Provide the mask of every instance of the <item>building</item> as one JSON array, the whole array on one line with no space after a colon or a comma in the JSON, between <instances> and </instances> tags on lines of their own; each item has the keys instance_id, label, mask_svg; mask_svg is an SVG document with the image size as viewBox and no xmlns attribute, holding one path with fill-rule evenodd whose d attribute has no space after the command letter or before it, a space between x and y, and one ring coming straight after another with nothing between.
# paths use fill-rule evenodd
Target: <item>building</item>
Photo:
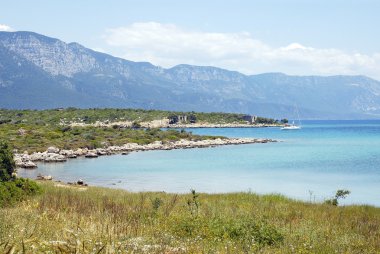
<instances>
[{"instance_id":1,"label":"building","mask_svg":"<svg viewBox=\"0 0 380 254\"><path fill-rule=\"evenodd\" d=\"M257 116L251 115L244 115L242 118L243 120L248 122L248 123L252 124L256 122Z\"/></svg>"}]
</instances>

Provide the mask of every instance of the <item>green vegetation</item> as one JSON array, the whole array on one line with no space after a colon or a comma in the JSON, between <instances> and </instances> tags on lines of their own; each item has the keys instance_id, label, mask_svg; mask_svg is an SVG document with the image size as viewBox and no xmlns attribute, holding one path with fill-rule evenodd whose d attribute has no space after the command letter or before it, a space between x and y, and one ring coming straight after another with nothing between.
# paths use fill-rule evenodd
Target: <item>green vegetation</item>
<instances>
[{"instance_id":1,"label":"green vegetation","mask_svg":"<svg viewBox=\"0 0 380 254\"><path fill-rule=\"evenodd\" d=\"M72 122L95 123L96 121L107 122L125 121L138 122L136 123L165 119L171 116L186 116L190 121L205 122L214 124L225 123L246 123L242 119L245 114L225 113L208 113L186 112L179 112L155 110L129 109L84 109L69 108L65 109L39 110L0 110L0 125L6 123L11 123L15 124L24 123L36 125L54 124L58 124L61 122ZM260 117L260 123L276 123L279 122L273 119Z\"/></svg>"},{"instance_id":2,"label":"green vegetation","mask_svg":"<svg viewBox=\"0 0 380 254\"><path fill-rule=\"evenodd\" d=\"M51 125L29 125L21 123L19 124L6 124L0 125L0 139L9 141L13 148L21 152L26 150L30 152L40 151L44 151L50 146L55 146L61 149L73 149L86 147L90 149L98 148L111 145L122 145L126 143L130 143L147 144L156 141L161 141L165 142L183 139L193 140L210 139L219 138L212 136L201 136L193 134L189 132L173 130L164 131L159 129L144 129L122 128L117 127L113 128L101 127L67 127Z\"/></svg>"},{"instance_id":3,"label":"green vegetation","mask_svg":"<svg viewBox=\"0 0 380 254\"><path fill-rule=\"evenodd\" d=\"M258 195L250 193L210 194L197 193L181 194L154 193L150 192L140 193L130 193L125 191L92 187L83 187L53 186L55 183L42 183L43 194L29 198L15 207L0 208L0 252L8 254L11 249L16 253L116 253L170 253L377 253L380 248L380 209L368 206L346 206L342 207L323 204L314 204L291 200L279 195Z\"/></svg>"},{"instance_id":4,"label":"green vegetation","mask_svg":"<svg viewBox=\"0 0 380 254\"><path fill-rule=\"evenodd\" d=\"M188 122L231 123L233 122L238 123L242 122L243 114L213 113L197 113L193 112L189 113L152 110L128 109L82 109L68 108L66 109L44 110L40 111L34 110L0 110L0 140L7 140L13 148L21 152L26 150L29 152L44 151L50 146L55 146L61 149L73 149L86 147L90 149L99 148L111 145L122 145L126 143L130 143L147 144L156 141L176 141L180 139L197 140L219 138L215 137L194 135L188 132L172 130L163 131L159 129L143 129L139 123L171 117L178 118L178 115L187 116ZM94 123L97 121L107 122L110 123L120 121L129 121L133 123L131 128L121 128L116 124L111 127L100 127L86 126L72 127L67 124L71 122ZM274 119L258 118L261 123L276 123Z\"/></svg>"},{"instance_id":5,"label":"green vegetation","mask_svg":"<svg viewBox=\"0 0 380 254\"><path fill-rule=\"evenodd\" d=\"M86 110L68 109L61 111L52 110L40 111L18 111L8 110L0 111L0 117L3 123L0 126L0 140L8 140L12 147L21 152L26 150L30 152L44 151L50 146L55 146L61 149L73 149L86 147L90 149L99 148L112 145L122 145L126 143L130 143L147 144L156 141L161 141L165 142L183 139L193 140L210 139L219 138L217 137L194 135L188 132L183 131L171 130L164 131L159 129L141 129L139 122L133 122L132 128L120 128L119 126L107 127L94 127L90 126L82 127L72 127L60 124L62 119L75 119L79 116L87 119L97 119L106 118L110 112L118 112L118 110L101 110ZM121 112L135 112L135 110L124 110ZM150 111L142 111L148 115L152 116ZM87 118L83 115L89 116Z\"/></svg>"},{"instance_id":6,"label":"green vegetation","mask_svg":"<svg viewBox=\"0 0 380 254\"><path fill-rule=\"evenodd\" d=\"M13 154L9 147L8 147L7 143L0 142L0 207L3 207L11 205L19 201L26 199L28 196L33 195L38 193L40 188L36 183L27 179L16 178L15 171L15 163L13 159Z\"/></svg>"},{"instance_id":7,"label":"green vegetation","mask_svg":"<svg viewBox=\"0 0 380 254\"><path fill-rule=\"evenodd\" d=\"M9 181L13 176L15 167L15 163L13 158L13 154L8 145L8 144L0 140L0 181Z\"/></svg>"},{"instance_id":8,"label":"green vegetation","mask_svg":"<svg viewBox=\"0 0 380 254\"><path fill-rule=\"evenodd\" d=\"M348 190L337 190L337 191L334 197L325 201L326 204L335 205L333 206L338 206L339 202L338 203L339 199L345 199L350 193L350 191Z\"/></svg>"}]
</instances>

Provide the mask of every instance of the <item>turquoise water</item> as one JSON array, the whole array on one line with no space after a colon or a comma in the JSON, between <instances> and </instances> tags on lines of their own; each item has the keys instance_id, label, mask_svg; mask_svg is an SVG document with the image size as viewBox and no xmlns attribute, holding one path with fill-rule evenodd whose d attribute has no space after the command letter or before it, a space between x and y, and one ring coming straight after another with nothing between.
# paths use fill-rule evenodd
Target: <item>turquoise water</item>
<instances>
[{"instance_id":1,"label":"turquoise water","mask_svg":"<svg viewBox=\"0 0 380 254\"><path fill-rule=\"evenodd\" d=\"M224 192L249 191L260 193L280 193L296 199L321 201L334 195L336 189L347 189L352 192L343 203L350 204L369 204L380 206L380 121L305 121L301 130L283 131L278 128L251 128L189 129L188 131L199 134L219 135L231 137L258 137L273 138L282 141L278 143L254 144L211 148L162 151L135 152L126 156L116 155L89 159L79 158L60 164L39 164L37 170L18 170L22 176L35 177L38 173L49 174L62 181L75 181L80 178L91 185L121 188L133 191L147 191L188 192L192 187L199 192L220 193Z\"/></svg>"}]
</instances>

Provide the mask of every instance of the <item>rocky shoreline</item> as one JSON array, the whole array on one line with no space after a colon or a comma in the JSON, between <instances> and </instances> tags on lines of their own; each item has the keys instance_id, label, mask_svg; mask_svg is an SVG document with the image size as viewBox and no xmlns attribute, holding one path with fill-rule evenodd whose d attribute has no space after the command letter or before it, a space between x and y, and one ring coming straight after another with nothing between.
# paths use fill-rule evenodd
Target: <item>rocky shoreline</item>
<instances>
[{"instance_id":1,"label":"rocky shoreline","mask_svg":"<svg viewBox=\"0 0 380 254\"><path fill-rule=\"evenodd\" d=\"M246 138L219 138L215 139L197 140L195 141L182 139L178 141L168 142L156 141L152 143L144 145L140 145L136 143L128 143L121 146L111 146L104 148L91 149L81 148L74 150L67 150L54 147L49 147L45 152L37 152L30 154L26 152L22 153L15 153L15 162L17 167L33 169L37 167L36 161L49 162L64 162L70 159L79 157L94 158L105 155L120 154L126 155L130 152L137 151L162 150L184 149L193 148L202 148L226 145L232 145L247 144L260 143L277 142L276 140L268 139Z\"/></svg>"}]
</instances>

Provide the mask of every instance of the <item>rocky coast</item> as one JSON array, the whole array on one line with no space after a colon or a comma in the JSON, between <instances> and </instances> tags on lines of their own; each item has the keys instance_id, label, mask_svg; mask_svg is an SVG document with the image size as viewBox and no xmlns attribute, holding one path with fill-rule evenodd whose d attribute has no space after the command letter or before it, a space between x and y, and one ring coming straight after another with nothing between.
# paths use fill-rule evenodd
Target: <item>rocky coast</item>
<instances>
[{"instance_id":1,"label":"rocky coast","mask_svg":"<svg viewBox=\"0 0 380 254\"><path fill-rule=\"evenodd\" d=\"M246 144L261 143L276 142L276 140L268 139L246 138L218 138L216 139L194 140L188 140L182 139L177 141L169 142L156 141L148 144L142 145L135 143L128 143L121 146L110 146L103 148L92 149L84 148L80 148L73 150L60 149L55 147L49 147L45 152L37 152L29 154L27 151L23 153L15 153L15 162L17 167L26 168L36 168L37 166L36 161L47 162L64 162L68 159L71 159L79 157L94 158L105 155L120 154L126 155L130 152L138 151L159 150L185 149L192 148L202 148L226 145L233 145Z\"/></svg>"}]
</instances>

